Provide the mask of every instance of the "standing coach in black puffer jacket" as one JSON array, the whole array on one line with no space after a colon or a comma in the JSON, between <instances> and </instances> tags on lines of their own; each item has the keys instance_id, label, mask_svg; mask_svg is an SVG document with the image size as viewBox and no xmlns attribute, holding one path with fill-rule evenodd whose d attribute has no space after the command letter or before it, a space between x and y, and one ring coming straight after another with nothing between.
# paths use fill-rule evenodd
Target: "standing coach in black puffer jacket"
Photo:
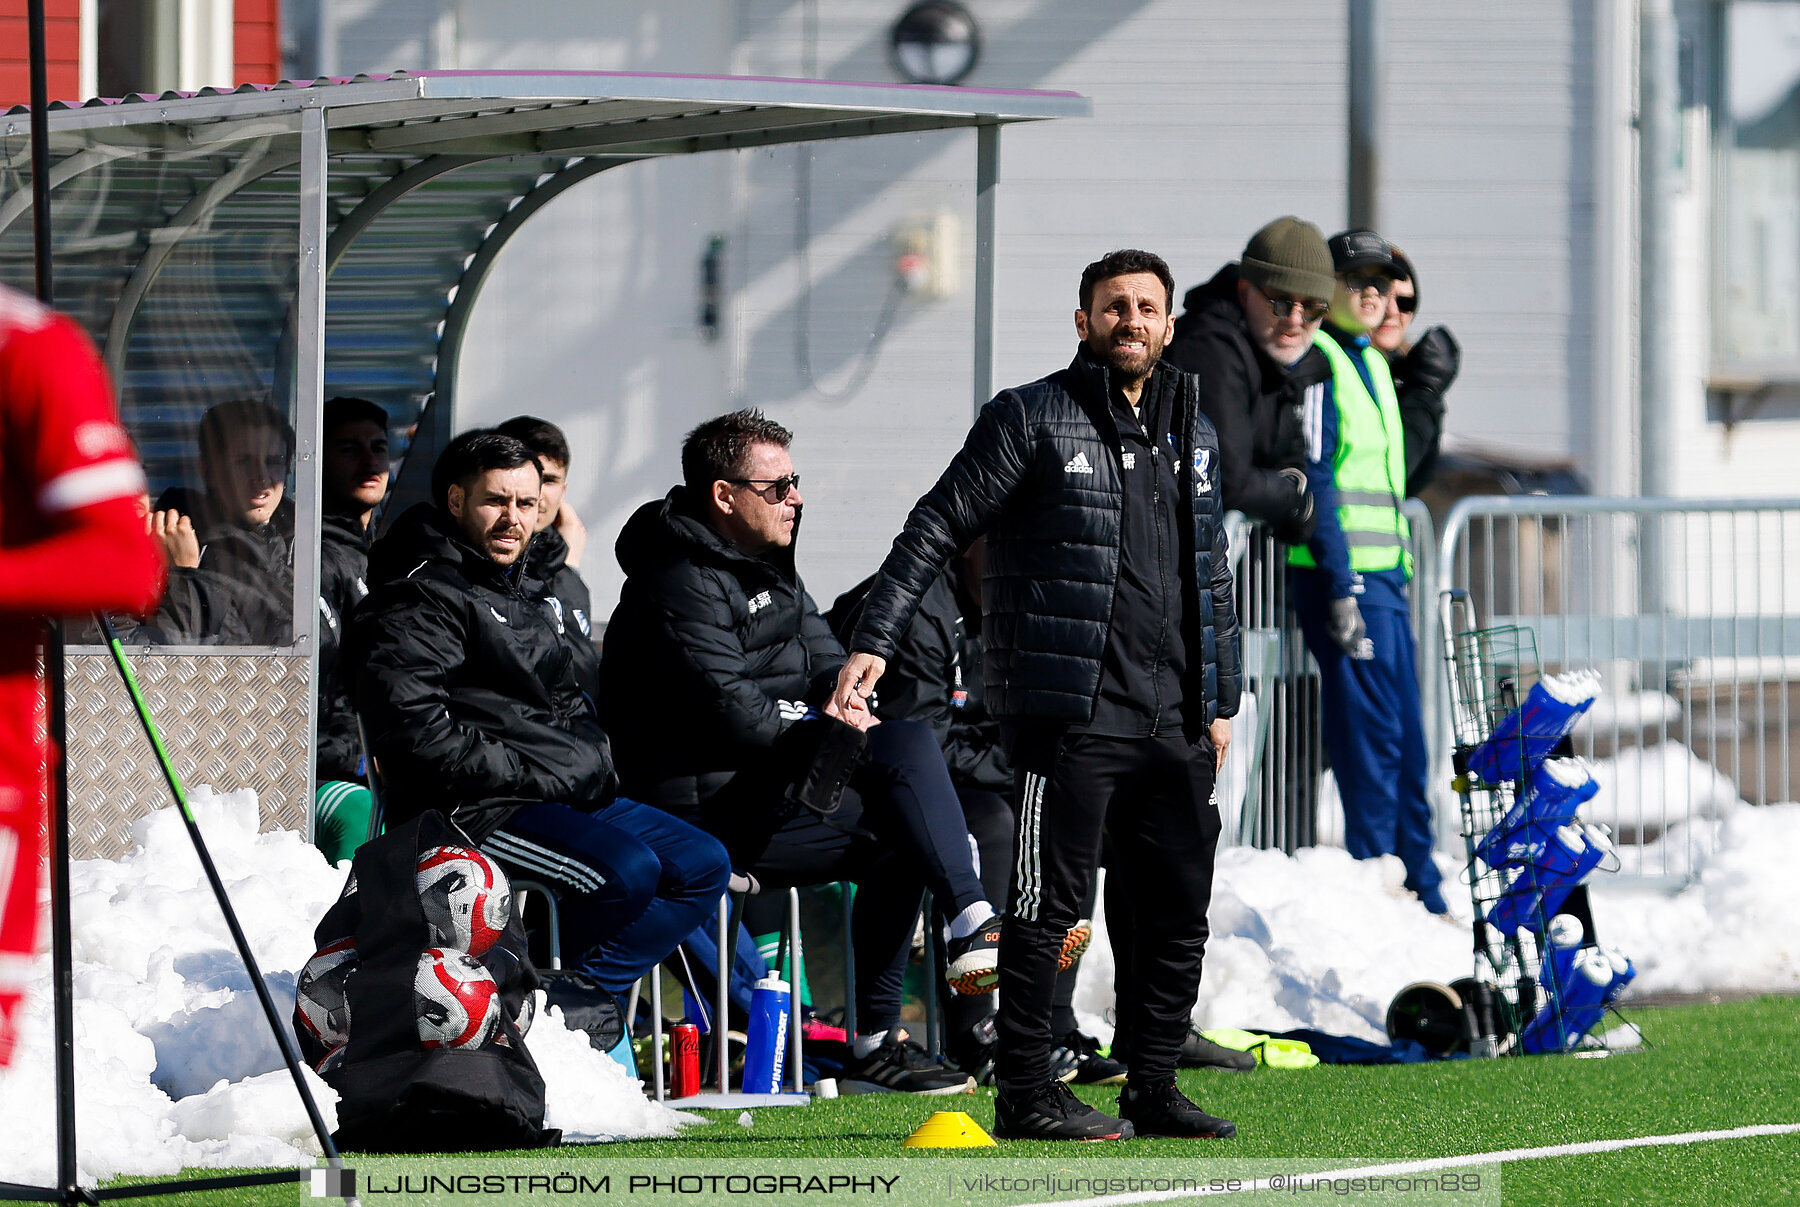
<instances>
[{"instance_id":1,"label":"standing coach in black puffer jacket","mask_svg":"<svg viewBox=\"0 0 1800 1207\"><path fill-rule=\"evenodd\" d=\"M1221 515L1217 436L1198 406L1198 381L1158 360L1171 332L1172 274L1155 254L1130 250L1111 253L1083 271L1075 323L1082 345L1068 369L999 395L983 409L962 450L912 511L871 590L833 700L841 709L870 694L921 598L955 553L985 532L984 629L987 700L1011 738L1019 801L1011 900L1001 943L996 1135L1011 1139L1111 1139L1133 1135L1230 1136L1236 1127L1203 1111L1176 1090L1174 1068L1200 982L1219 818L1212 794L1241 691L1238 637ZM1117 1003L1131 1023L1130 1077L1116 1119L1084 1105L1050 1075L1050 1009L1059 945L1093 877L1102 830L1109 832L1135 896L1136 926L1113 943L1132 945L1137 982Z\"/></svg>"}]
</instances>

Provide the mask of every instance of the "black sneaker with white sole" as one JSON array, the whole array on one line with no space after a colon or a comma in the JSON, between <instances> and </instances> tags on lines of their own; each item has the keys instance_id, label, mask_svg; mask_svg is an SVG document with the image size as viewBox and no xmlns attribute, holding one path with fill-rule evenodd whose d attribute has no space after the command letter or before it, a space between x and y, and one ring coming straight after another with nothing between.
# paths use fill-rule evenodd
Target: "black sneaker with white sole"
<instances>
[{"instance_id":1,"label":"black sneaker with white sole","mask_svg":"<svg viewBox=\"0 0 1800 1207\"><path fill-rule=\"evenodd\" d=\"M960 939L949 939L946 945L947 962L945 978L952 991L960 995L975 995L989 992L998 985L998 952L1004 921L1004 915L996 915L970 935ZM1058 953L1058 971L1068 971L1089 947L1092 936L1091 919L1080 919L1066 933Z\"/></svg>"},{"instance_id":2,"label":"black sneaker with white sole","mask_svg":"<svg viewBox=\"0 0 1800 1207\"><path fill-rule=\"evenodd\" d=\"M996 915L969 935L959 939L950 939L946 949L947 961L945 980L954 993L967 996L987 993L996 987L999 979L998 956L1003 918Z\"/></svg>"},{"instance_id":3,"label":"black sneaker with white sole","mask_svg":"<svg viewBox=\"0 0 1800 1207\"><path fill-rule=\"evenodd\" d=\"M1133 1124L1105 1114L1083 1103L1061 1081L1052 1081L1030 1096L1016 1097L1003 1093L996 1097L994 1138L1006 1140L1062 1140L1099 1141L1128 1139L1134 1135Z\"/></svg>"},{"instance_id":4,"label":"black sneaker with white sole","mask_svg":"<svg viewBox=\"0 0 1800 1207\"><path fill-rule=\"evenodd\" d=\"M1172 1085L1147 1088L1129 1087L1122 1091L1119 1100L1119 1115L1131 1122L1139 1136L1152 1136L1186 1138L1230 1138L1236 1135L1235 1123L1208 1114Z\"/></svg>"},{"instance_id":5,"label":"black sneaker with white sole","mask_svg":"<svg viewBox=\"0 0 1800 1207\"><path fill-rule=\"evenodd\" d=\"M1062 1082L1080 1085L1121 1084L1126 1081L1128 1072L1127 1065L1101 1054L1098 1040L1077 1030L1058 1038L1052 1052L1052 1075Z\"/></svg>"},{"instance_id":6,"label":"black sneaker with white sole","mask_svg":"<svg viewBox=\"0 0 1800 1207\"><path fill-rule=\"evenodd\" d=\"M866 1056L858 1057L853 1053L840 1080L840 1091L846 1094L877 1093L909 1093L923 1095L947 1095L973 1093L976 1080L968 1074L934 1059L903 1030L897 1028L889 1031L883 1042Z\"/></svg>"}]
</instances>

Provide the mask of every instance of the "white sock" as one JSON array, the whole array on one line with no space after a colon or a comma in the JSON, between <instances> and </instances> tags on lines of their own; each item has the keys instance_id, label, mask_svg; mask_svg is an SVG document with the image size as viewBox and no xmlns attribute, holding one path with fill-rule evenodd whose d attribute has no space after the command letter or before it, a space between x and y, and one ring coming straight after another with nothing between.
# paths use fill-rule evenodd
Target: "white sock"
<instances>
[{"instance_id":1,"label":"white sock","mask_svg":"<svg viewBox=\"0 0 1800 1207\"><path fill-rule=\"evenodd\" d=\"M991 904L985 900L979 900L963 910L948 922L951 939L959 939L969 936L985 925L996 916L996 912Z\"/></svg>"},{"instance_id":2,"label":"white sock","mask_svg":"<svg viewBox=\"0 0 1800 1207\"><path fill-rule=\"evenodd\" d=\"M873 1034L855 1036L852 1042L853 1055L859 1059L865 1058L874 1052L884 1041L888 1033L884 1030Z\"/></svg>"}]
</instances>

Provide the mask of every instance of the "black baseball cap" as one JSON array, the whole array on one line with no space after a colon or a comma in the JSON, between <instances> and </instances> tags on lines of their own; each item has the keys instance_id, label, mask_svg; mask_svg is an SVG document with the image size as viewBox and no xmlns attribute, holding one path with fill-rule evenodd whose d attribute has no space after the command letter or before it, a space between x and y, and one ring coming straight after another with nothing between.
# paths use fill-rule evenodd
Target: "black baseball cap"
<instances>
[{"instance_id":1,"label":"black baseball cap","mask_svg":"<svg viewBox=\"0 0 1800 1207\"><path fill-rule=\"evenodd\" d=\"M1359 228L1345 231L1331 237L1327 243L1332 258L1334 271L1337 275L1372 269L1394 274L1399 271L1391 246L1385 239L1373 230Z\"/></svg>"}]
</instances>

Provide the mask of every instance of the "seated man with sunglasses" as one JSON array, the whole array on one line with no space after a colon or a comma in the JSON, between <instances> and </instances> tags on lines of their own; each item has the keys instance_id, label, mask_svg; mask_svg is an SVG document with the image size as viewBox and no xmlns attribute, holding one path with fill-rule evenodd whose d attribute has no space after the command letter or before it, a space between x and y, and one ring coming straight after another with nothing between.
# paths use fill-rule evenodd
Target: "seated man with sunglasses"
<instances>
[{"instance_id":1,"label":"seated man with sunglasses","mask_svg":"<svg viewBox=\"0 0 1800 1207\"><path fill-rule=\"evenodd\" d=\"M1388 361L1369 339L1388 311L1388 297L1402 271L1387 240L1373 231L1358 228L1333 236L1328 244L1337 278L1328 320L1313 340L1331 362L1330 388L1320 406L1308 410L1307 431L1312 444L1308 475L1319 503L1315 534L1307 544L1290 549L1292 601L1308 646L1320 668L1323 737L1344 807L1346 848L1359 860L1395 853L1406 867L1405 884L1433 914L1448 913L1435 863L1427 780L1429 759L1418 686L1417 654L1407 591L1414 564L1408 548L1409 526L1402 509L1407 490L1408 463L1401 409Z\"/></svg>"},{"instance_id":2,"label":"seated man with sunglasses","mask_svg":"<svg viewBox=\"0 0 1800 1207\"><path fill-rule=\"evenodd\" d=\"M1313 530L1314 501L1305 472L1309 452L1302 426L1303 399L1322 395L1331 372L1326 355L1312 344L1334 292L1333 261L1318 227L1286 215L1265 225L1251 237L1239 262L1225 265L1209 281L1188 291L1164 360L1201 378L1199 405L1218 431L1224 506L1273 527L1276 538L1290 544L1304 543Z\"/></svg>"},{"instance_id":3,"label":"seated man with sunglasses","mask_svg":"<svg viewBox=\"0 0 1800 1207\"><path fill-rule=\"evenodd\" d=\"M899 1027L904 972L924 888L950 922L948 980L959 993L984 993L997 982L998 919L980 884L962 809L934 734L918 721L877 722L866 706L840 711L830 697L846 655L795 569L794 548L803 502L787 429L752 409L708 419L688 434L682 449L683 483L634 512L615 545L626 580L605 636L601 665L601 704L625 789L721 838L738 868L770 888L850 880L858 884L852 923L858 1032L842 1084L846 1092L962 1093L974 1079L932 1058ZM839 795L810 791L815 769L858 740L844 724L867 734L867 757ZM753 934L777 928L760 911L780 901L768 892L751 898L745 917Z\"/></svg>"}]
</instances>

